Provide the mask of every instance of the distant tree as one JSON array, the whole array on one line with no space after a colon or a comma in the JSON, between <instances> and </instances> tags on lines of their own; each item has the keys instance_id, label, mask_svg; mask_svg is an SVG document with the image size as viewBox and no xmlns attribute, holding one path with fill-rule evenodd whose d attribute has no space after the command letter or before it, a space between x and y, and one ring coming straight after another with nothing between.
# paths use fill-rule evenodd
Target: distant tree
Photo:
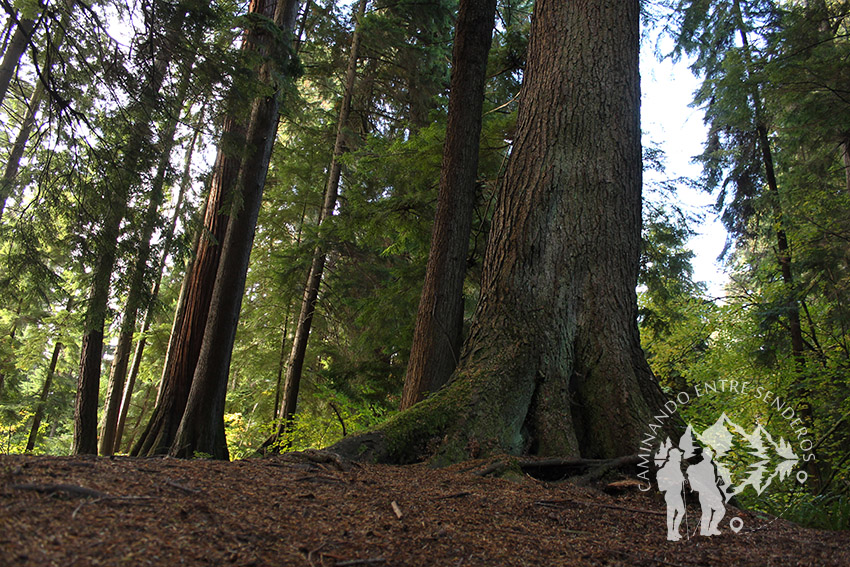
<instances>
[{"instance_id":1,"label":"distant tree","mask_svg":"<svg viewBox=\"0 0 850 567\"><path fill-rule=\"evenodd\" d=\"M100 455L112 455L114 447L121 402L127 375L133 336L136 330L137 317L144 299L151 248L151 242L165 196L166 175L169 169L172 150L176 144L177 125L186 102L192 67L191 62L183 62L182 76L173 100L163 102L170 107L159 136L161 154L150 187L147 206L136 235L135 257L130 275L129 287L120 326L118 340L111 365L100 429L99 450Z\"/></svg>"},{"instance_id":2,"label":"distant tree","mask_svg":"<svg viewBox=\"0 0 850 567\"><path fill-rule=\"evenodd\" d=\"M57 341L54 345L52 356L49 364L35 410L32 424L25 449L26 453L34 450L40 428L44 415L45 405L50 392L60 353L64 346L61 342Z\"/></svg>"},{"instance_id":3,"label":"distant tree","mask_svg":"<svg viewBox=\"0 0 850 567\"><path fill-rule=\"evenodd\" d=\"M278 431L266 442L267 446L275 443L286 428L290 427L292 418L296 410L305 356L311 330L327 255L326 251L320 246L314 250L310 269L301 304L299 316L287 366L280 412ZM355 27L353 31L346 70L343 96L341 101L335 139L318 227L321 233L322 225L328 226L337 204L342 170L342 157L348 150L347 135L348 125L354 87L357 76L357 65L361 33L360 26L366 10L367 0L359 0L354 10Z\"/></svg>"},{"instance_id":4,"label":"distant tree","mask_svg":"<svg viewBox=\"0 0 850 567\"><path fill-rule=\"evenodd\" d=\"M157 312L156 306L159 296L168 255L176 235L177 224L183 214L184 204L188 199L188 193L192 181L191 167L202 124L206 120L205 107L202 107L197 116L197 122L186 152L179 190L174 205L174 211L165 233L161 252L154 275L154 282L145 311L145 316L138 341L128 371L128 376L122 392L120 392L120 405L116 419L113 452L120 450L125 424L135 386L141 367L142 359L147 343L147 335L150 330Z\"/></svg>"},{"instance_id":5,"label":"distant tree","mask_svg":"<svg viewBox=\"0 0 850 567\"><path fill-rule=\"evenodd\" d=\"M179 5L165 10L164 20L149 24L165 26L166 34L154 49L154 59L148 63L139 98L128 112L133 118L130 127L131 133L120 164L114 170L115 176L107 180L109 200L97 234L98 255L91 276L91 285L86 310L75 412L75 430L73 452L77 454L97 454L97 415L105 320L107 316L110 285L118 251L118 243L132 190L137 187L142 173L147 171L152 160L150 151L154 141L152 117L159 105L160 91L173 56L187 8Z\"/></svg>"},{"instance_id":6,"label":"distant tree","mask_svg":"<svg viewBox=\"0 0 850 567\"><path fill-rule=\"evenodd\" d=\"M224 430L224 412L230 364L254 236L273 145L276 139L282 96L295 67L292 37L299 6L299 0L277 0L273 21L276 30L257 30L255 40L257 53L266 59L259 70L259 79L269 89L255 99L246 135L246 149L237 181L238 192L233 202L214 285L202 345L185 409L169 453L178 457L190 457L199 452L221 459L227 459L229 455Z\"/></svg>"},{"instance_id":7,"label":"distant tree","mask_svg":"<svg viewBox=\"0 0 850 567\"><path fill-rule=\"evenodd\" d=\"M461 0L456 24L447 127L436 213L429 257L402 397L401 408L406 409L447 382L459 358L463 321L463 290L475 202L481 120L488 57L496 9L496 0L480 2Z\"/></svg>"}]
</instances>

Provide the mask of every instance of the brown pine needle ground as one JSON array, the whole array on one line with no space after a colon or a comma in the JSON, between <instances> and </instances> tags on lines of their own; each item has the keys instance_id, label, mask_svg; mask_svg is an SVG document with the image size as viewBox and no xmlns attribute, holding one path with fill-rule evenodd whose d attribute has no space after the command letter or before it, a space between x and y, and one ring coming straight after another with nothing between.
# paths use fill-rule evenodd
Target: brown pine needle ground
<instances>
[{"instance_id":1,"label":"brown pine needle ground","mask_svg":"<svg viewBox=\"0 0 850 567\"><path fill-rule=\"evenodd\" d=\"M751 565L850 565L850 540L847 533L807 530L780 519L769 523L751 513L730 509L721 525L723 536L667 542L662 496L630 490L612 496L592 486L483 478L469 471L435 470L422 466L355 466L342 471L335 463L293 462L278 458L228 462L164 459L38 457L0 455L0 566L199 566L203 565L341 567L345 566L668 565L676 566ZM728 520L735 515L744 521L744 529L736 535L728 529ZM689 528L695 529L699 510L689 510Z\"/></svg>"}]
</instances>

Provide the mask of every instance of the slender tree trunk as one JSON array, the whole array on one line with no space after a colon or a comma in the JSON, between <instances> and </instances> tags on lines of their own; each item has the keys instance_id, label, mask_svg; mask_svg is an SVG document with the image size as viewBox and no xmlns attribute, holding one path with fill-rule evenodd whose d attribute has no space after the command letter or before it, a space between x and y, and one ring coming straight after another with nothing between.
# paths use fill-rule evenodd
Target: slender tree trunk
<instances>
[{"instance_id":1,"label":"slender tree trunk","mask_svg":"<svg viewBox=\"0 0 850 567\"><path fill-rule=\"evenodd\" d=\"M14 339L17 331L21 313L22 307L22 300L19 300L15 314L16 315L9 334L10 339ZM3 388L5 381L5 375L0 371L0 399L2 399Z\"/></svg>"},{"instance_id":2,"label":"slender tree trunk","mask_svg":"<svg viewBox=\"0 0 850 567\"><path fill-rule=\"evenodd\" d=\"M845 189L849 197L850 195L850 137L841 142L840 146L841 154L845 175Z\"/></svg>"},{"instance_id":3,"label":"slender tree trunk","mask_svg":"<svg viewBox=\"0 0 850 567\"><path fill-rule=\"evenodd\" d=\"M638 0L565 2L558 0L538 0L535 5L514 145L504 184L500 187L483 268L481 296L458 368L446 387L368 434L341 441L333 450L358 458L402 462L424 457L436 450L437 463L502 452L607 458L634 453L656 405L664 400L641 351L638 333L636 288L640 254L641 206L640 90L638 69L640 9Z\"/></svg>"},{"instance_id":4,"label":"slender tree trunk","mask_svg":"<svg viewBox=\"0 0 850 567\"><path fill-rule=\"evenodd\" d=\"M240 170L245 142L246 128L243 120L229 115L224 118L223 132L219 145L206 204L201 238L197 241L192 262L185 279L173 324L156 404L145 430L131 451L133 455L152 455L168 453L186 406L204 335L215 280L229 221L228 206L232 204L233 192ZM249 11L273 18L275 3L268 0L252 0ZM254 39L249 31L241 48L246 51L254 50ZM231 100L239 100L241 95L235 92L231 95Z\"/></svg>"},{"instance_id":5,"label":"slender tree trunk","mask_svg":"<svg viewBox=\"0 0 850 567\"><path fill-rule=\"evenodd\" d=\"M109 199L97 240L98 256L94 266L85 318L75 410L75 423L73 449L73 454L97 454L97 415L105 320L108 309L110 282L115 263L121 223L125 216L131 188L138 183L139 172L146 169L143 156L145 148L152 142L152 133L149 115L156 103L172 53L172 47L180 30L183 14L178 13L172 25L165 45L161 46L157 54L140 101L131 113L140 115L131 126L132 135L125 151L118 176L108 187Z\"/></svg>"},{"instance_id":6,"label":"slender tree trunk","mask_svg":"<svg viewBox=\"0 0 850 567\"><path fill-rule=\"evenodd\" d=\"M195 148L201 127L205 117L205 107L201 108L198 119L198 123L186 152L180 186L169 228L166 232L162 253L159 260L155 281L148 304L140 338L137 344L130 369L129 376L124 390L118 415L113 452L119 452L130 401L134 391L136 380L140 370L142 358L146 344L147 334L152 324L156 311L153 306L158 298L167 257L176 232L176 224L181 215L184 198L191 184L191 167Z\"/></svg>"},{"instance_id":7,"label":"slender tree trunk","mask_svg":"<svg viewBox=\"0 0 850 567\"><path fill-rule=\"evenodd\" d=\"M62 342L57 341L54 346L53 352L49 366L39 398L25 450L28 453L34 450L44 413L44 409L52 384L59 356L63 346Z\"/></svg>"},{"instance_id":8,"label":"slender tree trunk","mask_svg":"<svg viewBox=\"0 0 850 567\"><path fill-rule=\"evenodd\" d=\"M463 318L463 282L465 278L475 196L485 78L496 8L496 0L477 1L461 0L456 26L447 127L436 213L425 280L418 311L411 352L405 380L401 409L406 409L447 382L457 364L460 352Z\"/></svg>"},{"instance_id":9,"label":"slender tree trunk","mask_svg":"<svg viewBox=\"0 0 850 567\"><path fill-rule=\"evenodd\" d=\"M27 105L27 110L14 143L4 170L3 178L0 182L0 219L2 219L6 203L12 192L26 145L35 123L35 118L45 94L45 85L39 78L36 83ZM66 0L60 24L48 46L48 55L46 59L47 64L60 50L65 38L65 32L70 18L70 14L75 0Z\"/></svg>"},{"instance_id":10,"label":"slender tree trunk","mask_svg":"<svg viewBox=\"0 0 850 567\"><path fill-rule=\"evenodd\" d=\"M140 428L141 422L147 411L155 388L153 384L149 384L145 391L144 398L137 417L131 429L132 432L127 444L128 449L133 446L134 440ZM120 449L120 447L115 449L117 453ZM120 442L120 439L116 440Z\"/></svg>"},{"instance_id":11,"label":"slender tree trunk","mask_svg":"<svg viewBox=\"0 0 850 567\"><path fill-rule=\"evenodd\" d=\"M179 114L184 106L191 76L192 65L188 64L185 69L172 115L163 129L161 154L156 173L152 183L147 209L144 215L141 233L138 237L138 248L130 279L130 285L124 310L117 344L112 363L103 411L99 449L101 455L112 455L114 446L121 401L123 395L138 312L142 304L145 288L145 276L148 271L148 261L150 257L151 240L155 228L159 210L164 198L164 188L172 150L175 144L175 138Z\"/></svg>"},{"instance_id":12,"label":"slender tree trunk","mask_svg":"<svg viewBox=\"0 0 850 567\"><path fill-rule=\"evenodd\" d=\"M759 85L754 84L750 96L753 100L757 139L762 158L768 190L774 201L774 221L776 233L776 253L782 279L786 291L788 311L787 315L792 357L794 358L798 373L802 374L806 368L805 349L800 314L800 303L797 297L795 281L792 269L792 254L786 230L786 221L776 175L772 151L763 109ZM748 56L750 45L746 26L743 19L739 1L735 0L733 7L738 25L738 30L746 56L745 63L748 71L752 66ZM798 412L808 430L813 431L813 417L807 387L797 394L799 399Z\"/></svg>"},{"instance_id":13,"label":"slender tree trunk","mask_svg":"<svg viewBox=\"0 0 850 567\"><path fill-rule=\"evenodd\" d=\"M279 351L278 365L276 379L275 396L272 416L277 417L280 410L280 406L283 382L284 373L286 365L286 347L287 343L289 322L291 315L290 311L291 303L285 315L284 324L282 331L281 343ZM276 418L274 422L276 428L278 422Z\"/></svg>"},{"instance_id":14,"label":"slender tree trunk","mask_svg":"<svg viewBox=\"0 0 850 567\"><path fill-rule=\"evenodd\" d=\"M25 148L35 122L35 117L44 95L44 85L38 80L29 100L26 114L21 124L4 170L3 178L0 182L0 219L2 219L7 200L10 196L16 180Z\"/></svg>"},{"instance_id":15,"label":"slender tree trunk","mask_svg":"<svg viewBox=\"0 0 850 567\"><path fill-rule=\"evenodd\" d=\"M308 278L303 297L287 370L283 396L283 403L278 431L271 441L275 442L289 425L296 411L298 394L305 356L326 258L321 242L315 249ZM332 215L337 202L341 173L341 158L346 150L345 131L348 125L353 89L357 74L357 64L361 33L360 26L365 13L367 0L359 0L354 13L355 26L352 37L343 95L340 107L336 136L322 208L319 218L319 233L322 238L322 226Z\"/></svg>"},{"instance_id":16,"label":"slender tree trunk","mask_svg":"<svg viewBox=\"0 0 850 567\"><path fill-rule=\"evenodd\" d=\"M13 76L20 63L20 60L31 38L35 25L34 20L23 18L18 21L11 39L6 48L0 67L0 105L4 101ZM13 15L12 18L18 17Z\"/></svg>"},{"instance_id":17,"label":"slender tree trunk","mask_svg":"<svg viewBox=\"0 0 850 567\"><path fill-rule=\"evenodd\" d=\"M253 240L272 149L276 138L283 84L276 78L287 71L293 32L298 9L298 0L278 0L273 20L285 44L267 32L256 31L256 50L270 58L260 69L260 80L274 88L273 94L255 99L246 138L247 149L239 174L239 198L235 199L216 277L201 349L185 410L169 454L178 457L190 457L198 451L220 459L228 459L228 453L224 430L224 408L232 350L239 316ZM275 55L285 49L285 58Z\"/></svg>"}]
</instances>

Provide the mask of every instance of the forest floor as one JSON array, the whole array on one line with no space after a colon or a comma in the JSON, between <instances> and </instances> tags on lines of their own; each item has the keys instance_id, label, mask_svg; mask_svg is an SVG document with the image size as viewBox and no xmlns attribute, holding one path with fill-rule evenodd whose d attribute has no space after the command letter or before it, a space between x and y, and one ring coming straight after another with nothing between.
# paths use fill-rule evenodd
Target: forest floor
<instances>
[{"instance_id":1,"label":"forest floor","mask_svg":"<svg viewBox=\"0 0 850 567\"><path fill-rule=\"evenodd\" d=\"M721 524L722 535L707 538L696 535L673 543L666 540L665 503L658 492L642 493L634 486L612 495L608 480L595 486L578 486L569 482L544 482L527 477L520 481L477 476L468 470L474 463L438 470L420 466L349 465L279 457L226 462L161 458L83 458L0 455L0 566L182 565L343 567L350 566L489 566L612 565L733 566L850 565L849 533L817 531L731 508ZM693 533L700 514L695 506L688 511L688 526ZM727 520L739 517L745 527L733 534Z\"/></svg>"}]
</instances>

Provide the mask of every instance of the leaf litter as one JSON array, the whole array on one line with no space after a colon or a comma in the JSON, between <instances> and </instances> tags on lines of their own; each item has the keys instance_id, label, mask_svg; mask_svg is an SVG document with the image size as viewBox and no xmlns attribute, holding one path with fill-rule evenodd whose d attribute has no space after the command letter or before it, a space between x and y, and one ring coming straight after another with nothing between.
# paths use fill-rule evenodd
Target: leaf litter
<instances>
[{"instance_id":1,"label":"leaf litter","mask_svg":"<svg viewBox=\"0 0 850 567\"><path fill-rule=\"evenodd\" d=\"M666 541L665 502L658 492L641 493L636 483L623 476L580 486L567 481L546 483L527 476L510 480L473 474L468 463L440 470L421 465L398 466L349 464L332 458L314 458L288 455L228 462L163 458L113 458L0 455L0 566L111 566L115 565L352 567L357 566L590 566L850 565L850 540L845 533L806 529L789 522L730 508L721 526L723 535L708 538L694 535L679 542ZM699 508L688 506L688 528L693 534L699 520ZM739 517L746 529L733 534L727 521Z\"/></svg>"}]
</instances>

